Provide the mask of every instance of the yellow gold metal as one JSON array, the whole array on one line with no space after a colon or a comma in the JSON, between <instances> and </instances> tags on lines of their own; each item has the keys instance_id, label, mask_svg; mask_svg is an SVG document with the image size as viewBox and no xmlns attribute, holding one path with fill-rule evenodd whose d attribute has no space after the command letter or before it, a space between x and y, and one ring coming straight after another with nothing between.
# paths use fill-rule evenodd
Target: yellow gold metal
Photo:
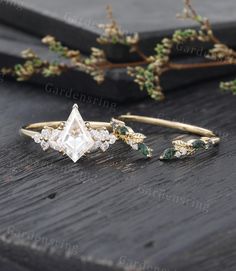
<instances>
[{"instance_id":1,"label":"yellow gold metal","mask_svg":"<svg viewBox=\"0 0 236 271\"><path fill-rule=\"evenodd\" d=\"M179 137L172 141L172 148L169 148L164 151L163 155L160 156L160 159L169 160L173 158L180 158L186 156L191 155L195 153L199 150L203 149L207 150L212 146L219 144L220 138L216 136L214 132L210 130L200 127L192 125L169 120L165 120L158 118L153 118L144 116L134 115L126 114L128 115L122 115L118 117L119 120L112 119L111 123L107 122L103 122L87 121L85 123L87 129L106 129L112 132L114 136L118 139L120 139L133 148L133 149L141 151L146 157L151 157L152 150L143 143L143 142L146 137L142 134L136 133L122 121L130 121L166 127L175 129L190 133L197 135L201 137L200 139L191 139L187 141L183 140ZM65 126L65 121L54 121L50 122L42 122L31 124L25 126L20 129L21 134L28 136L34 139L39 133L43 129L56 129L63 130ZM44 137L43 139L46 143L48 139Z\"/></svg>"},{"instance_id":2,"label":"yellow gold metal","mask_svg":"<svg viewBox=\"0 0 236 271\"><path fill-rule=\"evenodd\" d=\"M151 150L144 142L145 136L139 133L135 133L130 127L126 126L124 122L114 119L108 122L84 121L78 109L78 105L75 103L67 120L68 121L58 121L40 122L31 124L24 126L20 129L20 133L33 139L35 143L40 144L41 148L45 151L52 149L61 153L65 153L73 162L77 162L80 158L88 153L92 153L100 150L100 151L104 152L118 140L122 141L133 149L139 152L146 157L151 157Z\"/></svg>"},{"instance_id":3,"label":"yellow gold metal","mask_svg":"<svg viewBox=\"0 0 236 271\"><path fill-rule=\"evenodd\" d=\"M121 115L118 119L125 121L130 121L144 123L148 124L161 126L175 129L201 136L201 138L197 139L192 139L187 141L183 140L179 137L172 142L172 147L165 150L161 156L160 155L160 160L168 160L190 156L194 154L199 150L203 149L206 150L220 143L220 138L215 135L213 131L200 127L174 121L165 120L158 118L153 118L144 116L134 115L126 114L128 115Z\"/></svg>"},{"instance_id":4,"label":"yellow gold metal","mask_svg":"<svg viewBox=\"0 0 236 271\"><path fill-rule=\"evenodd\" d=\"M144 116L134 115L122 115L117 118L121 120L128 121L139 122L149 124L166 127L180 130L186 132L192 133L198 135L208 137L216 137L216 135L210 130L196 126L178 122L160 119L161 118L153 118Z\"/></svg>"},{"instance_id":5,"label":"yellow gold metal","mask_svg":"<svg viewBox=\"0 0 236 271\"><path fill-rule=\"evenodd\" d=\"M56 129L59 128L63 128L65 122L63 121L55 121L51 122L43 122L30 124L21 128L20 130L21 134L31 137L32 137L39 132L36 131L39 131L43 129L44 127L48 127ZM86 122L91 128L98 129L105 128L109 130L112 130L111 124L107 122L100 122L88 121Z\"/></svg>"}]
</instances>

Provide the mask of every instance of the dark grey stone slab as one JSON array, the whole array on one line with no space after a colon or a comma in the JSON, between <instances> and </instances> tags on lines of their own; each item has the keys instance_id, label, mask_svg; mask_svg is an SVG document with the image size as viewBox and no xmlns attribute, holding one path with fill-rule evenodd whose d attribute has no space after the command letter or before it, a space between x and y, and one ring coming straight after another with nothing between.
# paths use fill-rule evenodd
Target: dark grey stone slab
<instances>
[{"instance_id":1,"label":"dark grey stone slab","mask_svg":"<svg viewBox=\"0 0 236 271\"><path fill-rule=\"evenodd\" d=\"M51 58L55 57L48 53L47 49L41 45L39 37L48 33L56 35L59 39L70 45L78 48L88 53L90 47L95 45L95 39L98 33L95 24L104 21L104 10L105 2L101 2L93 1L88 4L84 1L67 1L66 4L62 1L57 2L51 1L19 1L19 8L11 0L6 2L2 0L0 3L0 19L16 27L32 33L31 35L25 33L5 25L0 25L0 46L1 66L11 66L20 61L22 61L19 57L21 51L30 47L36 51L44 58ZM141 46L146 52L151 54L156 42L162 37L170 33L174 28L184 26L190 26L175 19L174 16L177 10L181 10L183 4L176 1L158 2L149 0L145 5L139 1L130 2L126 1L125 5L126 9L121 10L123 6L122 2L114 1L114 10L118 20L120 20L123 28L130 32L137 31L141 32ZM45 79L40 77L34 78L30 81L41 85L41 89L45 91L46 85L51 84L55 87L51 90L60 93L70 93L66 96L73 96L72 92L83 96L83 94L101 97L111 100L120 101L138 100L147 97L146 93L140 91L138 87L126 73L125 69L118 69L107 72L106 80L100 87L87 75L77 72L70 72L58 78ZM208 1L200 4L194 1L194 5L203 13L209 13L209 17L219 24L214 26L218 35L231 45L235 45L236 28L234 22L228 21L234 18L228 6L222 6L221 2L217 1L212 2ZM213 69L172 72L166 74L163 78L163 86L167 91L184 86L188 84L220 76L234 72L234 67L222 67ZM110 58L121 61L127 61L127 57L123 54L123 50L112 47L108 48ZM182 50L176 50L175 54L181 54L181 58L176 61L189 63L202 60L192 55L188 56L182 55ZM215 13L217 9L221 10L220 16L217 17ZM194 45L201 50L205 48L200 44ZM230 16L226 17L226 11Z\"/></svg>"},{"instance_id":2,"label":"dark grey stone slab","mask_svg":"<svg viewBox=\"0 0 236 271\"><path fill-rule=\"evenodd\" d=\"M108 120L113 116L128 112L196 124L214 131L222 137L222 141L218 148L203 154L185 160L166 163L158 161L159 154L169 145L172 139L181 134L173 130L137 124L131 126L148 136L147 143L155 150L152 160L146 160L138 154L121 144L114 145L109 151L84 158L76 164L54 152L44 153L34 142L21 138L18 133L19 126L36 121L66 119L71 107L75 101L66 100L56 96L43 93L38 89L4 81L0 85L1 90L0 107L1 134L0 141L0 266L0 270L39 271L81 271L116 270L116 267L122 265L124 269L133 265L132 271L144 266L146 270L207 271L234 271L236 266L235 248L236 242L235 217L236 201L235 203L236 124L235 97L230 94L223 94L217 90L217 82L200 84L169 93L169 99L161 104L149 101L126 105L117 105L116 111L111 112L107 107L97 104L79 103L81 113L86 120ZM68 251L75 247L73 255Z\"/></svg>"},{"instance_id":3,"label":"dark grey stone slab","mask_svg":"<svg viewBox=\"0 0 236 271\"><path fill-rule=\"evenodd\" d=\"M96 44L96 39L99 32L96 26L98 23L105 22L105 7L108 1L102 0L98 1L94 0L89 1L85 0L70 0L66 1L60 0L43 0L39 1L33 0L0 0L0 19L5 22L41 37L47 34L55 35L59 39L67 44L79 49L86 53ZM169 35L175 28L187 27L192 26L191 22L183 22L175 18L175 13L182 11L182 1L170 0L166 1L158 0L113 1L108 2L113 6L115 16L120 23L125 32L139 32L141 36L141 47L147 52L151 52L155 44L164 36ZM208 16L215 25L215 29L218 35L228 43L235 45L236 17L234 10L235 4L233 0L227 1L227 5L220 0L208 0L203 2L193 1L194 6L198 9L201 14ZM109 58L114 58L115 53L120 54L122 59L122 53L118 52L114 49Z\"/></svg>"},{"instance_id":4,"label":"dark grey stone slab","mask_svg":"<svg viewBox=\"0 0 236 271\"><path fill-rule=\"evenodd\" d=\"M138 85L134 83L132 78L127 75L125 69L116 69L111 71L107 72L105 82L98 86L95 81L89 76L78 71L74 71L68 72L59 77L47 78L35 77L30 80L31 83L39 84L41 91L57 93L60 96L71 98L76 97L80 100L92 96L92 100L97 99L98 96L109 100L109 104L112 101L125 102L138 100L146 98L148 93L139 91ZM55 59L55 55L49 52L47 48L41 44L38 38L21 32L12 28L7 27L4 25L0 25L0 66L12 66L23 61L20 57L20 52L27 48L31 48L44 59ZM235 66L231 67L226 67L207 69L203 70L179 71L173 71L168 73L163 76L163 85L167 92L167 97L169 91L196 82L225 75L229 73L235 73ZM187 57L176 58L176 62L184 62L189 63L202 60L203 59L192 56Z\"/></svg>"}]
</instances>

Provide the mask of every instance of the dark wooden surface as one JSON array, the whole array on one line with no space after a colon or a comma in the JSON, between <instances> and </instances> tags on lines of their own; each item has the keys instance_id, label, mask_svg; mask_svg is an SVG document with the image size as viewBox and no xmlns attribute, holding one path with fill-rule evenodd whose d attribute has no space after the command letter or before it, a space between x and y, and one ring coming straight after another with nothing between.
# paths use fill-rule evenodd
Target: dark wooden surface
<instances>
[{"instance_id":1,"label":"dark wooden surface","mask_svg":"<svg viewBox=\"0 0 236 271\"><path fill-rule=\"evenodd\" d=\"M0 270L6 271L65 270L122 270L129 269L195 271L234 271L236 267L235 193L236 131L236 113L235 108L236 98L230 94L222 94L218 89L218 81L199 84L183 89L169 92L165 102L157 103L147 100L139 103L122 105L118 104L115 110L96 104L79 103L80 111L85 119L100 120L109 120L112 116L128 112L181 121L212 129L222 137L221 145L209 152L189 159L168 163L157 160L161 153L179 133L167 129L136 124L131 126L148 135L147 143L154 149L154 157L150 160L146 160L122 144L116 144L108 152L82 158L76 165L54 152L45 153L34 143L19 136L18 130L22 124L40 121L66 119L70 111L74 101L42 92L42 89L1 80L0 89L0 121L1 125L0 154Z\"/></svg>"}]
</instances>

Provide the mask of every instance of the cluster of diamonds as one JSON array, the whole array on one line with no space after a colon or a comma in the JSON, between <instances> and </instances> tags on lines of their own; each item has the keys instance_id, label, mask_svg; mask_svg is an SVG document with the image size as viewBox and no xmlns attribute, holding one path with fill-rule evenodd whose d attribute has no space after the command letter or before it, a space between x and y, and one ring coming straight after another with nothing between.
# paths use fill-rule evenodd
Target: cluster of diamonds
<instances>
[{"instance_id":1,"label":"cluster of diamonds","mask_svg":"<svg viewBox=\"0 0 236 271\"><path fill-rule=\"evenodd\" d=\"M126 126L124 122L114 119L112 119L111 123L112 129L113 127L113 132L118 139L120 139L128 145L131 146L132 149L140 151L143 155L147 157L151 157L152 155L152 149L151 149L144 143L144 139L147 137L140 133L135 133L130 127Z\"/></svg>"},{"instance_id":2,"label":"cluster of diamonds","mask_svg":"<svg viewBox=\"0 0 236 271\"><path fill-rule=\"evenodd\" d=\"M60 136L62 132L63 131L59 129L55 129L48 127L44 127L46 128L42 129L41 133L36 133L33 137L34 141L39 144L40 144L43 150L45 151L51 148L57 151L62 152L63 152L63 148L61 143L60 140Z\"/></svg>"},{"instance_id":3,"label":"cluster of diamonds","mask_svg":"<svg viewBox=\"0 0 236 271\"><path fill-rule=\"evenodd\" d=\"M168 160L182 158L195 154L197 151L202 150L207 150L214 146L216 143L216 138L202 137L199 139L192 139L188 141L178 140L172 141L173 147L166 149L163 153L160 158L162 160Z\"/></svg>"},{"instance_id":4,"label":"cluster of diamonds","mask_svg":"<svg viewBox=\"0 0 236 271\"><path fill-rule=\"evenodd\" d=\"M45 151L51 148L57 151L64 153L64 149L65 149L61 141L61 137L62 131L61 129L54 129L50 127L45 127L41 132L34 135L33 138L36 143L40 144L43 150ZM94 152L99 150L99 149L104 152L108 149L110 145L114 144L116 142L117 138L113 133L109 133L109 131L105 128L103 128L98 130L96 129L89 129L89 132L94 142L93 146L90 148L88 152Z\"/></svg>"},{"instance_id":5,"label":"cluster of diamonds","mask_svg":"<svg viewBox=\"0 0 236 271\"><path fill-rule=\"evenodd\" d=\"M42 149L45 151L51 148L62 153L67 155L75 162L79 160L83 155L100 150L104 152L119 139L123 141L134 149L139 151L147 157L150 157L152 150L143 143L145 136L139 133L135 133L131 128L125 125L125 123L114 119L111 120L112 134L105 128L94 129L90 127L90 123L85 123L78 110L78 106L75 104L67 121L60 124L58 128L55 129L51 127L44 127L40 133L36 132L33 138L35 142L41 145Z\"/></svg>"},{"instance_id":6,"label":"cluster of diamonds","mask_svg":"<svg viewBox=\"0 0 236 271\"><path fill-rule=\"evenodd\" d=\"M113 133L110 134L108 130L105 128L103 128L99 130L94 129L90 129L89 132L91 136L94 141L94 143L93 147L88 151L93 152L99 150L99 149L104 152L108 149L110 145L114 144L116 142L117 138Z\"/></svg>"},{"instance_id":7,"label":"cluster of diamonds","mask_svg":"<svg viewBox=\"0 0 236 271\"><path fill-rule=\"evenodd\" d=\"M112 132L111 135L106 128L96 129L92 129L89 127L87 127L78 110L78 106L75 104L69 117L67 121L60 124L58 128L54 129L51 127L44 127L40 133L36 133L33 138L36 143L40 144L43 150L45 151L50 148L60 152L67 155L75 162L79 160L82 156L88 153L96 151L100 149L104 152L108 149L110 145L116 142L117 138Z\"/></svg>"}]
</instances>

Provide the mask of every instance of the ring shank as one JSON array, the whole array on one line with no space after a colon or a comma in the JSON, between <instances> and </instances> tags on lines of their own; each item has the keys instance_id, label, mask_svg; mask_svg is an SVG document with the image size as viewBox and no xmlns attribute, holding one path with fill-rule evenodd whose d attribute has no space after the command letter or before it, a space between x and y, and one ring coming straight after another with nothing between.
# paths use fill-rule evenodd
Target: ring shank
<instances>
[{"instance_id":1,"label":"ring shank","mask_svg":"<svg viewBox=\"0 0 236 271\"><path fill-rule=\"evenodd\" d=\"M56 129L63 123L66 123L63 121L53 121L51 122L42 122L30 124L25 126L20 129L20 132L21 134L32 138L35 135L45 127L48 127ZM110 123L106 122L102 122L86 121L90 126L91 128L96 129L107 128L105 129L111 130L112 128Z\"/></svg>"},{"instance_id":2,"label":"ring shank","mask_svg":"<svg viewBox=\"0 0 236 271\"><path fill-rule=\"evenodd\" d=\"M128 121L144 123L149 124L166 127L180 130L186 132L192 133L198 135L208 137L216 137L216 135L210 130L206 129L196 126L178 122L160 119L158 118L153 118L144 116L132 115L123 115L119 116L119 119L123 121Z\"/></svg>"},{"instance_id":3,"label":"ring shank","mask_svg":"<svg viewBox=\"0 0 236 271\"><path fill-rule=\"evenodd\" d=\"M122 115L117 119L124 121L129 121L149 124L154 125L161 126L169 128L176 129L194 134L201 136L208 137L216 137L216 135L210 130L196 126L178 122L149 117L136 115ZM54 121L50 122L42 122L30 124L21 128L20 130L21 134L31 137L32 137L45 127L50 127L56 129L63 123L66 123L63 121ZM86 122L91 128L98 129L105 128L109 130L112 130L111 124L108 122L104 122L86 121Z\"/></svg>"}]
</instances>

